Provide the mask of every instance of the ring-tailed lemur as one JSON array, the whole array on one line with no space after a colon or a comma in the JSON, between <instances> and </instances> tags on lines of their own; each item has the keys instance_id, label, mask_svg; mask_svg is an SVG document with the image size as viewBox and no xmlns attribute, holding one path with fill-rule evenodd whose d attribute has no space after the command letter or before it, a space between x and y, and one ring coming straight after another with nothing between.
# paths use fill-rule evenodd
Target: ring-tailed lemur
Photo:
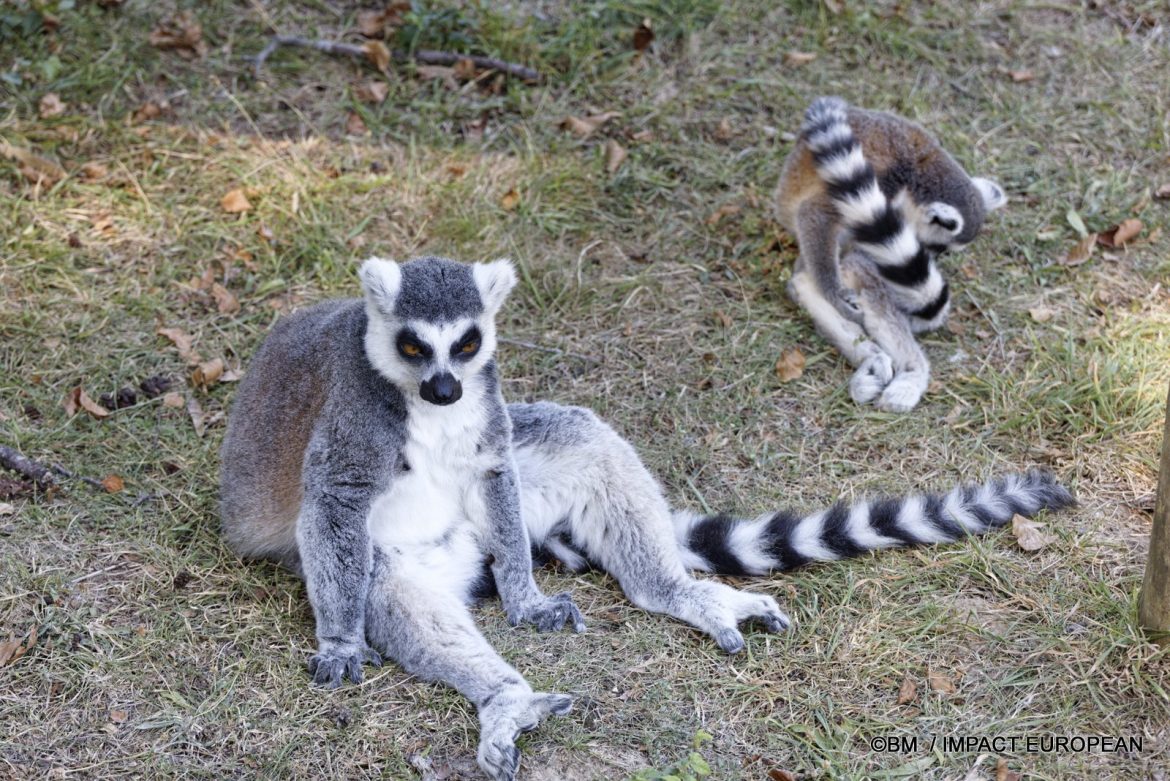
<instances>
[{"instance_id":1,"label":"ring-tailed lemur","mask_svg":"<svg viewBox=\"0 0 1170 781\"><path fill-rule=\"evenodd\" d=\"M929 382L929 363L913 334L941 327L949 311L950 291L938 268L936 257L949 249L960 249L976 237L988 212L1007 203L1002 188L990 180L970 177L922 127L898 116L850 107L838 98L818 98L808 108L798 144L785 163L776 195L781 221L797 237L800 253L789 287L790 295L809 313L820 332L858 369L851 382L851 396L859 403L875 402L880 409L905 412L917 405Z\"/></svg>"},{"instance_id":2,"label":"ring-tailed lemur","mask_svg":"<svg viewBox=\"0 0 1170 781\"><path fill-rule=\"evenodd\" d=\"M549 714L567 712L572 701L566 695L536 692L479 634L466 606L492 580L511 623L530 622L542 630L585 627L568 595L544 596L532 580L532 550L557 557L573 570L592 565L614 576L633 603L649 611L667 613L708 633L728 653L744 648L739 624L756 619L767 631L783 631L790 623L773 598L694 578L689 570L758 574L885 547L954 540L1001 525L1015 513L1028 514L1069 504L1072 497L1046 473L1030 472L943 494L842 505L815 514L771 513L750 521L671 510L659 485L627 442L588 410L545 403L504 405L495 360L495 315L516 281L509 261L469 265L438 258L422 258L403 264L371 258L360 269L366 300L331 301L300 312L277 324L254 358L231 413L222 452L221 496L224 533L239 554L281 561L303 574L316 619L318 650L309 663L315 682L331 685L362 678L362 663L388 656L421 678L447 682L477 705L481 726L478 763L491 779L514 779L520 759L514 739Z\"/></svg>"}]
</instances>

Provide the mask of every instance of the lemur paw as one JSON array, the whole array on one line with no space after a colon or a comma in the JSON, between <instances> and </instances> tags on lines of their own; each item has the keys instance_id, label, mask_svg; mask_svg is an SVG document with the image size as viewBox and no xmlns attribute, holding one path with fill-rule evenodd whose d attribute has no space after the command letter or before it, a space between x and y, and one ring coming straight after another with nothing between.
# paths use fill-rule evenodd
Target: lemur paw
<instances>
[{"instance_id":1,"label":"lemur paw","mask_svg":"<svg viewBox=\"0 0 1170 781\"><path fill-rule=\"evenodd\" d=\"M874 405L881 411L904 413L911 411L919 402L926 389L928 382L928 378L910 374L900 374L885 387Z\"/></svg>"},{"instance_id":2,"label":"lemur paw","mask_svg":"<svg viewBox=\"0 0 1170 781\"><path fill-rule=\"evenodd\" d=\"M890 383L894 376L892 360L885 352L878 352L864 360L852 376L850 383L850 396L857 404L866 404L876 399Z\"/></svg>"},{"instance_id":3,"label":"lemur paw","mask_svg":"<svg viewBox=\"0 0 1170 781\"><path fill-rule=\"evenodd\" d=\"M365 646L349 643L322 643L318 653L311 657L308 663L308 671L313 678L314 684L331 688L338 688L346 677L357 685L363 682L362 664L368 662L379 668L382 664L382 658L377 652Z\"/></svg>"},{"instance_id":4,"label":"lemur paw","mask_svg":"<svg viewBox=\"0 0 1170 781\"><path fill-rule=\"evenodd\" d=\"M521 733L533 731L547 715L564 715L572 709L572 699L567 695L525 692L512 694L502 692L496 695L485 705L480 708L481 737L477 754L478 763L487 776L494 781L513 781L519 769L520 752L514 743Z\"/></svg>"},{"instance_id":5,"label":"lemur paw","mask_svg":"<svg viewBox=\"0 0 1170 781\"><path fill-rule=\"evenodd\" d=\"M585 623L579 610L572 601L569 592L563 592L551 597L541 597L539 601L526 606L517 614L509 617L512 624L517 625L522 622L533 624L540 631L544 632L561 630L568 623L577 634L585 631Z\"/></svg>"}]
</instances>

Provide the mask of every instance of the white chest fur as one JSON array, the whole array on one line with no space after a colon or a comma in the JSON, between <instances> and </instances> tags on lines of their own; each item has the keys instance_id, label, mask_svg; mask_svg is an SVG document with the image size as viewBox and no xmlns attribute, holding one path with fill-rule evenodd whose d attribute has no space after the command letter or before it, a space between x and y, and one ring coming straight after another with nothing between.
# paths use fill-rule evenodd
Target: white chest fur
<instances>
[{"instance_id":1,"label":"white chest fur","mask_svg":"<svg viewBox=\"0 0 1170 781\"><path fill-rule=\"evenodd\" d=\"M368 522L373 542L386 550L408 551L447 544L454 535L464 536L465 531L477 531L482 523L482 502L478 499L480 479L493 465L491 456L482 452L480 446L488 421L483 402L483 388L475 381L464 385L463 397L454 404L446 406L433 405L416 396L409 403L406 440L402 454L409 468L396 475L389 489L373 501Z\"/></svg>"}]
</instances>

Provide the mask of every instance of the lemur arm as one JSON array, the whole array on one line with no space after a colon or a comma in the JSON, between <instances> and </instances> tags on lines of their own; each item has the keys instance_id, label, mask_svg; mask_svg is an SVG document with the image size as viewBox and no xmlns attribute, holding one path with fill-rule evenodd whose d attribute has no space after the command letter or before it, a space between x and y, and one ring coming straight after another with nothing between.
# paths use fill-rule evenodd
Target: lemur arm
<instances>
[{"instance_id":1,"label":"lemur arm","mask_svg":"<svg viewBox=\"0 0 1170 781\"><path fill-rule=\"evenodd\" d=\"M521 516L517 474L509 447L502 455L502 463L496 468L488 471L480 484L487 523L487 549L492 558L491 569L510 624L531 623L543 632L561 629L568 622L577 633L585 630L583 618L567 592L549 598L540 591L533 578L530 540Z\"/></svg>"},{"instance_id":2,"label":"lemur arm","mask_svg":"<svg viewBox=\"0 0 1170 781\"><path fill-rule=\"evenodd\" d=\"M366 521L374 494L383 488L387 475L375 465L392 462L387 458L379 458L378 448L363 449L365 437L357 436L336 418L319 426L310 442L305 462L305 495L297 522L297 542L307 590L316 620L317 653L310 659L309 668L315 683L335 688L346 677L358 684L362 679L361 665L365 661L381 662L367 646L365 636L365 610L372 568L372 545Z\"/></svg>"},{"instance_id":3,"label":"lemur arm","mask_svg":"<svg viewBox=\"0 0 1170 781\"><path fill-rule=\"evenodd\" d=\"M861 315L854 293L843 286L840 279L838 235L840 229L839 220L831 205L818 198L813 198L803 202L797 209L797 238L799 249L798 271L802 268L810 273L823 299L830 303L841 315L856 323L861 322Z\"/></svg>"}]
</instances>

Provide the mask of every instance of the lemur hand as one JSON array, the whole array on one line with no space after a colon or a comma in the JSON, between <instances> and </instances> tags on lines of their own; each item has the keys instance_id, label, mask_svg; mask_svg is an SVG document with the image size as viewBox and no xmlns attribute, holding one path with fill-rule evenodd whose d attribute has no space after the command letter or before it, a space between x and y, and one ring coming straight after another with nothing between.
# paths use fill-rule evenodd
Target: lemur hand
<instances>
[{"instance_id":1,"label":"lemur hand","mask_svg":"<svg viewBox=\"0 0 1170 781\"><path fill-rule=\"evenodd\" d=\"M578 608L574 605L568 592L563 592L551 597L537 593L534 598L508 611L508 620L514 626L524 623L529 623L535 626L541 631L552 631L559 630L567 624L571 625L575 632L580 633L585 630L585 624Z\"/></svg>"},{"instance_id":2,"label":"lemur hand","mask_svg":"<svg viewBox=\"0 0 1170 781\"><path fill-rule=\"evenodd\" d=\"M354 684L359 684L363 681L362 664L368 662L379 668L382 663L381 656L362 642L358 643L331 641L321 641L318 652L308 661L308 670L315 684L329 688L337 688L347 676Z\"/></svg>"}]
</instances>

